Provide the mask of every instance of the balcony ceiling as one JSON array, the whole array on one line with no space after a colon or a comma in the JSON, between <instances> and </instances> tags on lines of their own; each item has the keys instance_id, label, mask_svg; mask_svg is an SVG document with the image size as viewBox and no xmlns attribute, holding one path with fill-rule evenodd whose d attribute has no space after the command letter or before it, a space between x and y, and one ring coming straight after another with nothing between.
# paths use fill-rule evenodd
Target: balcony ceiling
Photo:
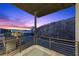
<instances>
[{"instance_id":1,"label":"balcony ceiling","mask_svg":"<svg viewBox=\"0 0 79 59\"><path fill-rule=\"evenodd\" d=\"M33 16L35 11L37 12L37 17L40 17L48 14L53 13L60 10L70 7L75 4L72 3L16 3L12 4L15 5L15 6L20 8L27 12L32 14Z\"/></svg>"}]
</instances>

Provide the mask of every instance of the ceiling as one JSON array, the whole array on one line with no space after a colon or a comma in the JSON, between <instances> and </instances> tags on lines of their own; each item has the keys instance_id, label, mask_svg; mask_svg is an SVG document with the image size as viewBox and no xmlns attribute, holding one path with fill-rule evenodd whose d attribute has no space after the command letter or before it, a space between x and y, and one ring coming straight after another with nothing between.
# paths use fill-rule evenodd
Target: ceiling
<instances>
[{"instance_id":1,"label":"ceiling","mask_svg":"<svg viewBox=\"0 0 79 59\"><path fill-rule=\"evenodd\" d=\"M27 12L31 13L33 16L35 11L36 13L37 11L37 17L40 17L48 14L53 13L60 10L70 7L74 5L74 3L16 3L12 4L15 5L15 6L20 8Z\"/></svg>"}]
</instances>

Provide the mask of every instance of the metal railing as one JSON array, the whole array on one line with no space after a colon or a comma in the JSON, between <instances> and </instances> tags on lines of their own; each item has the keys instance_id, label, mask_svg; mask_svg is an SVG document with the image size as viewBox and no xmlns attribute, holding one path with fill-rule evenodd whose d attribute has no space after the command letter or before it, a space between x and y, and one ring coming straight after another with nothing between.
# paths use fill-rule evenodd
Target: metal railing
<instances>
[{"instance_id":1,"label":"metal railing","mask_svg":"<svg viewBox=\"0 0 79 59\"><path fill-rule=\"evenodd\" d=\"M24 44L22 42L25 39L27 40L28 37L26 37L24 36L24 37L23 36L19 36L17 40L17 37L13 37L13 38L9 37L8 38L4 36L3 34L4 38L0 38L0 43L3 44L3 49L0 50L0 55L6 55L7 56L7 55L13 55L14 53L11 52L15 52L15 51L17 52L18 51L20 52L20 55L21 55L21 51L24 50L25 48L28 48L30 45L34 45L30 41L29 42L25 42ZM17 41L16 44L18 46L16 47L17 48L9 52L7 52L7 50L6 50L7 47L6 45L7 42L13 42L13 41ZM4 52L4 53L1 53L1 52ZM2 34L0 34L1 36ZM11 54L12 53L12 54Z\"/></svg>"},{"instance_id":2,"label":"metal railing","mask_svg":"<svg viewBox=\"0 0 79 59\"><path fill-rule=\"evenodd\" d=\"M79 55L79 47L78 46L79 46L79 42L78 41L68 40L67 39L54 38L54 37L39 36L37 37L36 42L37 44L39 43L37 42L38 40L42 40L41 38L45 38L45 39L43 39L45 41L49 42L49 49L51 49L52 46L52 43L54 43L60 45L61 44L61 45L66 45L75 48L75 54L77 56ZM23 38L26 39L27 37L23 37L21 38L21 37L19 39L22 39L19 41L20 44L19 44L20 53L23 50L21 46L24 46L22 45L22 40L23 40ZM53 40L65 41L64 42L71 42L71 43L74 43L74 45L71 44L67 44L67 43L60 43L60 42L57 42ZM5 45L6 45L6 42L15 40L16 41L16 38L12 40L10 37L11 40L8 39L8 40L5 40L6 38L4 38L4 40L5 42L4 43L5 43ZM6 52L6 50L5 50L5 54L7 55L8 53ZM0 41L0 43L3 43L3 41ZM35 39L33 38L33 40ZM27 45L27 44L24 44ZM47 40L46 40L47 39ZM34 42L33 42L34 43ZM30 44L30 43L29 44ZM6 46L5 46L6 47ZM6 48L5 48L6 49Z\"/></svg>"},{"instance_id":3,"label":"metal railing","mask_svg":"<svg viewBox=\"0 0 79 59\"><path fill-rule=\"evenodd\" d=\"M75 56L79 56L79 42L74 40L60 39L60 38L54 38L54 37L39 36L39 38L37 40L43 40L49 42L49 49L51 49L51 45L52 43L58 44L59 45L59 44L66 45L66 46L69 46L75 48ZM74 45L71 44L67 44L67 43L60 43L60 42L56 42L54 40L64 41L64 42L74 43ZM45 40L45 39L48 39L48 40ZM78 50L76 51L76 50ZM41 38L41 39L40 38ZM43 38L43 39L42 39Z\"/></svg>"}]
</instances>

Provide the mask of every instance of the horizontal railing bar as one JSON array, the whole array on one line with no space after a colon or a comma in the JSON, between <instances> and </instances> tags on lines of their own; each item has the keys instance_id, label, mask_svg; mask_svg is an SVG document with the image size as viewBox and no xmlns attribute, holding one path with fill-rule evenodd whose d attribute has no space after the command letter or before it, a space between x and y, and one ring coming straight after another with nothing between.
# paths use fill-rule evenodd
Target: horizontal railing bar
<instances>
[{"instance_id":1,"label":"horizontal railing bar","mask_svg":"<svg viewBox=\"0 0 79 59\"><path fill-rule=\"evenodd\" d=\"M8 42L9 41L13 41L13 40L17 41L19 39L4 39L0 41L0 43L3 43L3 41Z\"/></svg>"},{"instance_id":2,"label":"horizontal railing bar","mask_svg":"<svg viewBox=\"0 0 79 59\"><path fill-rule=\"evenodd\" d=\"M79 41L75 41L64 39L57 38L51 37L39 36L41 37L53 39L61 40L66 41L73 42L77 42ZM0 35L4 35L2 34L0 34Z\"/></svg>"},{"instance_id":3,"label":"horizontal railing bar","mask_svg":"<svg viewBox=\"0 0 79 59\"><path fill-rule=\"evenodd\" d=\"M52 41L49 42L53 42L54 43L66 45L74 47L73 45L63 44L65 43L60 43ZM43 40L48 42L50 41L45 40Z\"/></svg>"},{"instance_id":4,"label":"horizontal railing bar","mask_svg":"<svg viewBox=\"0 0 79 59\"><path fill-rule=\"evenodd\" d=\"M52 37L48 37L40 36L41 37L51 39L61 40L66 41L73 42L77 42L79 41L75 41L64 39L56 38Z\"/></svg>"},{"instance_id":5,"label":"horizontal railing bar","mask_svg":"<svg viewBox=\"0 0 79 59\"><path fill-rule=\"evenodd\" d=\"M57 43L59 42L50 41L53 43L61 44L70 46L74 47L76 46L66 44L62 43Z\"/></svg>"}]
</instances>

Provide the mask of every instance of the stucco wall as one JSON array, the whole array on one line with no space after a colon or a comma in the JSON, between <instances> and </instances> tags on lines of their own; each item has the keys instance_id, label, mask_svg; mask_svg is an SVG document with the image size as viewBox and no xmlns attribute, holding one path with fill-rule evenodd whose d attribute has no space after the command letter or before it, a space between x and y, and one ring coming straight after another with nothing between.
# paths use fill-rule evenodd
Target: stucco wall
<instances>
[{"instance_id":1,"label":"stucco wall","mask_svg":"<svg viewBox=\"0 0 79 59\"><path fill-rule=\"evenodd\" d=\"M76 41L79 41L79 4L76 4L76 16L75 27L76 27L75 30L75 37ZM79 55L79 46L78 48L79 44L79 43L76 43L76 54Z\"/></svg>"}]
</instances>

